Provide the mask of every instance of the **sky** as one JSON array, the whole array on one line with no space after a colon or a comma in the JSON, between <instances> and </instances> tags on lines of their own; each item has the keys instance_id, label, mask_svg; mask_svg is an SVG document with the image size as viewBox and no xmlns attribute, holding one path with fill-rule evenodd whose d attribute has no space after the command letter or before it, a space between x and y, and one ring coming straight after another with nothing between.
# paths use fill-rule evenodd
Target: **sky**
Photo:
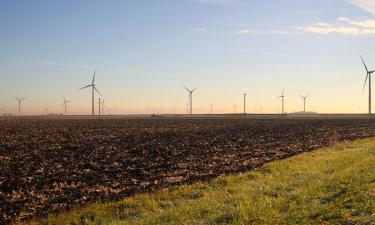
<instances>
[{"instance_id":1,"label":"sky","mask_svg":"<svg viewBox=\"0 0 375 225\"><path fill-rule=\"evenodd\" d=\"M307 110L323 113L367 113L367 88L362 92L366 73L360 58L361 54L370 69L375 69L375 0L122 0L80 0L34 0L5 0L0 2L0 113L17 113L17 102L14 96L27 98L22 104L22 114L44 114L47 107L49 113L63 113L63 95L72 102L68 104L68 114L91 114L91 90L77 90L89 84L96 68L96 86L105 99L105 113L118 114L169 113L186 113L188 94L182 85L192 88L198 87L193 96L193 113L209 113L212 102L214 113L225 113L242 112L243 93L247 93L247 113L279 113L281 109L281 100L277 98L285 89L285 107L287 112L302 111L303 102L299 95L308 95Z\"/></svg>"}]
</instances>

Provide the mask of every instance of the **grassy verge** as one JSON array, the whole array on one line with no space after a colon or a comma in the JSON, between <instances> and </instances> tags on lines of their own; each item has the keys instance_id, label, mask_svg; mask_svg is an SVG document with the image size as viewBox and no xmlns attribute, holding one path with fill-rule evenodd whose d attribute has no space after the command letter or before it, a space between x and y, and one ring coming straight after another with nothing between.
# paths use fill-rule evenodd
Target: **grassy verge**
<instances>
[{"instance_id":1,"label":"grassy verge","mask_svg":"<svg viewBox=\"0 0 375 225\"><path fill-rule=\"evenodd\" d=\"M284 160L270 163L252 172L218 178L206 183L199 183L171 188L154 193L138 195L121 201L107 204L96 204L64 214L37 221L33 221L29 224L161 224L323 224L349 224L353 223L366 224L375 224L375 138L363 140L342 143L330 148L326 148L303 154Z\"/></svg>"}]
</instances>

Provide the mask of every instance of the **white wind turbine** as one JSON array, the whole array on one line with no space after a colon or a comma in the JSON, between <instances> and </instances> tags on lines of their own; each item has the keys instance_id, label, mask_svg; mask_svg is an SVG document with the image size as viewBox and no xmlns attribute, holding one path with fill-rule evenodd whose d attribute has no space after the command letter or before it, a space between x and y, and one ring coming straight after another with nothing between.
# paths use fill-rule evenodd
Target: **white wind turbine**
<instances>
[{"instance_id":1,"label":"white wind turbine","mask_svg":"<svg viewBox=\"0 0 375 225\"><path fill-rule=\"evenodd\" d=\"M101 98L98 98L98 104L99 108L98 111L98 115L101 116Z\"/></svg>"},{"instance_id":2,"label":"white wind turbine","mask_svg":"<svg viewBox=\"0 0 375 225\"><path fill-rule=\"evenodd\" d=\"M284 93L284 89L281 96L278 96L278 98L281 98L282 102L282 114L284 114L284 97L285 99Z\"/></svg>"},{"instance_id":3,"label":"white wind turbine","mask_svg":"<svg viewBox=\"0 0 375 225\"><path fill-rule=\"evenodd\" d=\"M104 115L104 105L105 99L104 97L101 104L103 105L101 105L102 113L100 114Z\"/></svg>"},{"instance_id":4,"label":"white wind turbine","mask_svg":"<svg viewBox=\"0 0 375 225\"><path fill-rule=\"evenodd\" d=\"M193 114L193 110L191 109L193 109L192 104L192 96L193 92L199 87L197 87L191 90L184 86L183 87L188 91L189 95L189 99L190 111L191 116Z\"/></svg>"},{"instance_id":5,"label":"white wind turbine","mask_svg":"<svg viewBox=\"0 0 375 225\"><path fill-rule=\"evenodd\" d=\"M99 111L98 109L99 115L98 113L99 116L104 115L104 97L103 99L99 98L98 99Z\"/></svg>"},{"instance_id":6,"label":"white wind turbine","mask_svg":"<svg viewBox=\"0 0 375 225\"><path fill-rule=\"evenodd\" d=\"M303 112L306 112L306 99L307 99L309 95L304 96L300 95L300 96L303 100Z\"/></svg>"},{"instance_id":7,"label":"white wind turbine","mask_svg":"<svg viewBox=\"0 0 375 225\"><path fill-rule=\"evenodd\" d=\"M247 93L243 93L243 111L244 117L246 114L246 99Z\"/></svg>"},{"instance_id":8,"label":"white wind turbine","mask_svg":"<svg viewBox=\"0 0 375 225\"><path fill-rule=\"evenodd\" d=\"M364 61L361 55L361 58L367 73L366 76L365 81L362 92L363 92L368 78L369 89L368 104L368 113L370 114L372 113L371 110L372 109L371 104L371 76L373 72L374 74L375 70L371 71L368 70L367 66Z\"/></svg>"},{"instance_id":9,"label":"white wind turbine","mask_svg":"<svg viewBox=\"0 0 375 225\"><path fill-rule=\"evenodd\" d=\"M66 100L65 96L63 96L64 101L63 102L62 106L64 106L64 111L66 116L67 114L67 103L71 103L71 101L70 100Z\"/></svg>"},{"instance_id":10,"label":"white wind turbine","mask_svg":"<svg viewBox=\"0 0 375 225\"><path fill-rule=\"evenodd\" d=\"M22 101L26 99L26 97L19 98L15 96L15 97L18 101L18 115L21 115L21 105Z\"/></svg>"},{"instance_id":11,"label":"white wind turbine","mask_svg":"<svg viewBox=\"0 0 375 225\"><path fill-rule=\"evenodd\" d=\"M90 87L92 88L92 115L95 115L95 91L100 95L102 95L98 90L96 87L95 82L94 84L95 80L96 71L95 69L93 79L91 84L90 84L79 89L80 90Z\"/></svg>"}]
</instances>

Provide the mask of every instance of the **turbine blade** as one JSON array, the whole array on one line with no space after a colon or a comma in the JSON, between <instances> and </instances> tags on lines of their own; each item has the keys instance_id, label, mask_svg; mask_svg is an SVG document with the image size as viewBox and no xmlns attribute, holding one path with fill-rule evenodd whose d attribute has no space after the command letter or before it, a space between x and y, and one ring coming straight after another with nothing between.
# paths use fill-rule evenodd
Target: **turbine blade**
<instances>
[{"instance_id":1,"label":"turbine blade","mask_svg":"<svg viewBox=\"0 0 375 225\"><path fill-rule=\"evenodd\" d=\"M199 88L197 87L195 88L192 90L191 89L191 93L192 93L197 89Z\"/></svg>"},{"instance_id":2,"label":"turbine blade","mask_svg":"<svg viewBox=\"0 0 375 225\"><path fill-rule=\"evenodd\" d=\"M18 97L14 96L19 102L20 100Z\"/></svg>"},{"instance_id":3,"label":"turbine blade","mask_svg":"<svg viewBox=\"0 0 375 225\"><path fill-rule=\"evenodd\" d=\"M96 72L96 69L95 69L93 78L92 83L93 84L94 84Z\"/></svg>"},{"instance_id":4,"label":"turbine blade","mask_svg":"<svg viewBox=\"0 0 375 225\"><path fill-rule=\"evenodd\" d=\"M94 87L95 91L102 96L102 95L96 87Z\"/></svg>"},{"instance_id":5,"label":"turbine blade","mask_svg":"<svg viewBox=\"0 0 375 225\"><path fill-rule=\"evenodd\" d=\"M92 86L92 84L85 86L77 90L81 90Z\"/></svg>"},{"instance_id":6,"label":"turbine blade","mask_svg":"<svg viewBox=\"0 0 375 225\"><path fill-rule=\"evenodd\" d=\"M186 86L182 86L189 92L191 92Z\"/></svg>"},{"instance_id":7,"label":"turbine blade","mask_svg":"<svg viewBox=\"0 0 375 225\"><path fill-rule=\"evenodd\" d=\"M369 74L367 74L366 77L363 87L362 92L363 93L366 85Z\"/></svg>"},{"instance_id":8,"label":"turbine blade","mask_svg":"<svg viewBox=\"0 0 375 225\"><path fill-rule=\"evenodd\" d=\"M367 72L369 72L364 60L361 55L361 59Z\"/></svg>"}]
</instances>

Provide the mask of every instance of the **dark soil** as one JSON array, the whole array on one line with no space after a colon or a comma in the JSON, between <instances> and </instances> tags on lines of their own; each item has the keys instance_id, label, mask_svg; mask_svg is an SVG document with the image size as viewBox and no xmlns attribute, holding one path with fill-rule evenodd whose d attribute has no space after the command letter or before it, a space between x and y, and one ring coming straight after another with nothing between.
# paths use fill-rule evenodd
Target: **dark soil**
<instances>
[{"instance_id":1,"label":"dark soil","mask_svg":"<svg viewBox=\"0 0 375 225\"><path fill-rule=\"evenodd\" d=\"M75 207L89 204L96 201L109 201L123 198L141 192L152 191L159 188L202 180L208 180L220 175L248 171L269 161L283 158L322 147L328 146L338 141L368 137L375 135L375 119L364 118L328 119L280 119L192 118L115 119L96 120L82 119L6 119L0 120L0 225L45 216L49 213L62 211Z\"/></svg>"}]
</instances>

